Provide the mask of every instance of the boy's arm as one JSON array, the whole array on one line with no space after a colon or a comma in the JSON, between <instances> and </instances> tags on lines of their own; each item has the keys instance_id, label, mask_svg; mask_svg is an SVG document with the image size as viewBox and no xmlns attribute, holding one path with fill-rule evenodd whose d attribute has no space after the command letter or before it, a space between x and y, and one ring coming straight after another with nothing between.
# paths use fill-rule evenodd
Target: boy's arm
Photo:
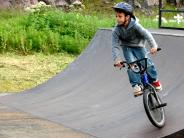
<instances>
[{"instance_id":1,"label":"boy's arm","mask_svg":"<svg viewBox=\"0 0 184 138\"><path fill-rule=\"evenodd\" d=\"M113 31L112 34L112 53L113 61L114 59L115 63L123 61L122 60L121 53L121 49L119 41L120 41L119 37L117 33L118 32Z\"/></svg>"},{"instance_id":2,"label":"boy's arm","mask_svg":"<svg viewBox=\"0 0 184 138\"><path fill-rule=\"evenodd\" d=\"M141 25L137 23L135 27L136 27L136 30L139 34L140 35L145 39L147 40L151 48L153 48L157 49L158 47L158 46L155 40L150 32L141 26Z\"/></svg>"}]
</instances>

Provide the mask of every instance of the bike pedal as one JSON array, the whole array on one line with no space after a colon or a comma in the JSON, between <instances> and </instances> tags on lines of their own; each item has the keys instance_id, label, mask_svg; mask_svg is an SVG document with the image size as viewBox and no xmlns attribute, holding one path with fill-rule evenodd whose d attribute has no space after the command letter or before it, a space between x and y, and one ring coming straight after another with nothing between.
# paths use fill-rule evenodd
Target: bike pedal
<instances>
[{"instance_id":1,"label":"bike pedal","mask_svg":"<svg viewBox=\"0 0 184 138\"><path fill-rule=\"evenodd\" d=\"M163 103L159 105L155 108L159 108L167 106L167 103Z\"/></svg>"},{"instance_id":2,"label":"bike pedal","mask_svg":"<svg viewBox=\"0 0 184 138\"><path fill-rule=\"evenodd\" d=\"M142 92L137 93L139 94L134 94L134 97L137 97L142 95L144 93Z\"/></svg>"}]
</instances>

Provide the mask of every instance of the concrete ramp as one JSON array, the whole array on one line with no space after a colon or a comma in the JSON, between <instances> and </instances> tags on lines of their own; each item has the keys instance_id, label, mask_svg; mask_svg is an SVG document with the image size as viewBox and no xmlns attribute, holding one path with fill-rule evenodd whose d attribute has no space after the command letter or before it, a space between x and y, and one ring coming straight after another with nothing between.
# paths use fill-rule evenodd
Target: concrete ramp
<instances>
[{"instance_id":1,"label":"concrete ramp","mask_svg":"<svg viewBox=\"0 0 184 138\"><path fill-rule=\"evenodd\" d=\"M159 95L169 104L166 108L166 125L164 128L160 129L155 128L149 121L145 113L142 101L142 96L135 98L133 96L132 90L128 81L128 78L125 70L120 71L114 68L111 56L111 30L101 29L96 34L85 51L65 70L45 83L34 88L18 94L0 97L0 103L32 114L64 125L99 138L154 138L163 137L184 129L184 81L184 77L183 73L184 69L184 31L173 31L153 30L151 31L159 45L163 50L158 53L153 59L159 72L159 77L163 85L163 92Z\"/></svg>"}]
</instances>

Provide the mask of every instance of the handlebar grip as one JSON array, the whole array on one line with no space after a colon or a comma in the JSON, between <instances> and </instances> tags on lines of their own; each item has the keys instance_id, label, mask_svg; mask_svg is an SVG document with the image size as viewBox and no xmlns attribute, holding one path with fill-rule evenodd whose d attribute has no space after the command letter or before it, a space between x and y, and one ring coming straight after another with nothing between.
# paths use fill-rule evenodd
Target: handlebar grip
<instances>
[{"instance_id":1,"label":"handlebar grip","mask_svg":"<svg viewBox=\"0 0 184 138\"><path fill-rule=\"evenodd\" d=\"M120 62L121 66L122 64L124 68L125 66L125 64L123 64L127 62ZM114 68L115 67L118 65L114 64Z\"/></svg>"},{"instance_id":2,"label":"handlebar grip","mask_svg":"<svg viewBox=\"0 0 184 138\"><path fill-rule=\"evenodd\" d=\"M163 50L161 48L157 48L157 51Z\"/></svg>"}]
</instances>

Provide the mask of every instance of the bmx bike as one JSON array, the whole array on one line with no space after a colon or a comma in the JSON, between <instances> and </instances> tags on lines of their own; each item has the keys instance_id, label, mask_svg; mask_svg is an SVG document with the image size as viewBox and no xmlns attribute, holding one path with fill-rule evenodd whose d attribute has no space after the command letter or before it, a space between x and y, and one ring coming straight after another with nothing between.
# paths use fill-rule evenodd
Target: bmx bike
<instances>
[{"instance_id":1,"label":"bmx bike","mask_svg":"<svg viewBox=\"0 0 184 138\"><path fill-rule=\"evenodd\" d=\"M141 77L141 81L142 85L141 84L142 90L143 100L144 108L148 118L152 124L156 127L161 128L165 125L165 120L166 120L164 107L168 104L167 103L163 103L158 93L154 87L154 86L151 85L149 81L149 78L146 71L147 67L147 58L144 58L130 63L128 63L125 61L121 63L125 68L125 66L126 64L129 70L130 68L133 72L138 73L139 73ZM159 47L157 51L161 50Z\"/></svg>"}]
</instances>

